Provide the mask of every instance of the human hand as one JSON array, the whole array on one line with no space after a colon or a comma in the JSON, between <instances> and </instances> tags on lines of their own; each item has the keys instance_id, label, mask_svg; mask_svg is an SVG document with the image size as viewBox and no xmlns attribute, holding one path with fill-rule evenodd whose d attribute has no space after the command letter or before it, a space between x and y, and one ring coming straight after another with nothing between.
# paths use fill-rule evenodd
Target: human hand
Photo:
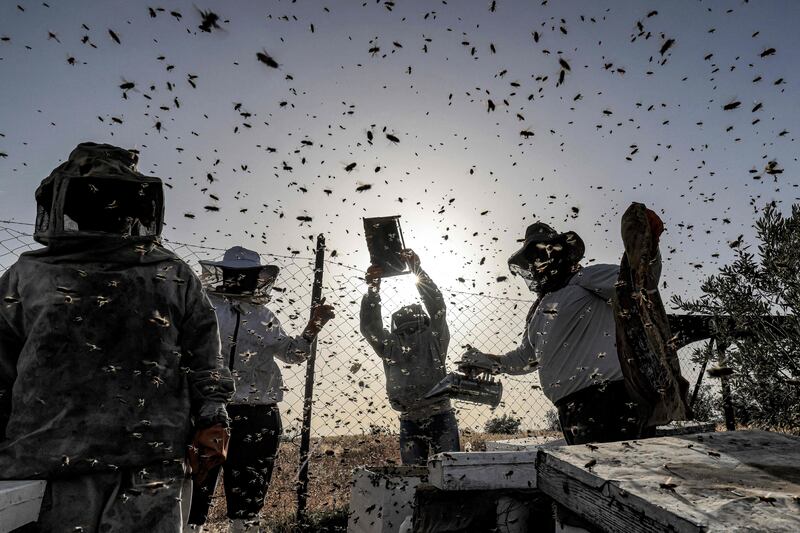
<instances>
[{"instance_id":1,"label":"human hand","mask_svg":"<svg viewBox=\"0 0 800 533\"><path fill-rule=\"evenodd\" d=\"M660 236L664 230L664 226L663 222L660 218L657 213L650 209L646 207L646 214L647 220L651 230L651 232L656 242L658 242Z\"/></svg>"},{"instance_id":2,"label":"human hand","mask_svg":"<svg viewBox=\"0 0 800 533\"><path fill-rule=\"evenodd\" d=\"M382 267L376 265L372 265L366 270L365 280L370 289L376 292L380 290L380 284L383 271Z\"/></svg>"},{"instance_id":3,"label":"human hand","mask_svg":"<svg viewBox=\"0 0 800 533\"><path fill-rule=\"evenodd\" d=\"M421 269L421 262L419 257L413 249L407 248L400 252L400 256L406 263L414 274L418 274Z\"/></svg>"},{"instance_id":4,"label":"human hand","mask_svg":"<svg viewBox=\"0 0 800 533\"><path fill-rule=\"evenodd\" d=\"M226 460L230 436L228 428L222 424L217 424L209 427L197 430L188 451L188 460L196 483L202 484L212 469L222 464Z\"/></svg>"},{"instance_id":5,"label":"human hand","mask_svg":"<svg viewBox=\"0 0 800 533\"><path fill-rule=\"evenodd\" d=\"M457 366L459 370L465 373L469 373L478 370L488 372L495 374L500 372L500 366L495 356L481 352L469 346L467 351L463 354L461 360L457 361Z\"/></svg>"},{"instance_id":6,"label":"human hand","mask_svg":"<svg viewBox=\"0 0 800 533\"><path fill-rule=\"evenodd\" d=\"M325 303L326 298L322 298L318 304L312 308L311 317L307 326L305 329L304 334L311 338L315 337L328 321L335 317L335 312L333 306Z\"/></svg>"},{"instance_id":7,"label":"human hand","mask_svg":"<svg viewBox=\"0 0 800 533\"><path fill-rule=\"evenodd\" d=\"M335 317L335 312L333 306L325 303L326 298L322 298L319 304L314 307L312 311L312 320L319 323L322 327L330 320Z\"/></svg>"}]
</instances>

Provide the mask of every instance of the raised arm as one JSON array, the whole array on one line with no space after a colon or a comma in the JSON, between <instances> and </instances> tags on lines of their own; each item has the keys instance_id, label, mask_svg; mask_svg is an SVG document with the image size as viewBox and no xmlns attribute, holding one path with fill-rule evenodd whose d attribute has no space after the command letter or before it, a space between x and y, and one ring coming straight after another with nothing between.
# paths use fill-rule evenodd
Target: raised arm
<instances>
[{"instance_id":1,"label":"raised arm","mask_svg":"<svg viewBox=\"0 0 800 533\"><path fill-rule=\"evenodd\" d=\"M438 336L442 355L446 354L449 345L450 337L446 314L446 302L441 292L433 281L421 267L421 263L417 254L412 249L406 249L402 254L411 270L417 277L417 288L421 299L426 309L431 321L431 330Z\"/></svg>"},{"instance_id":2,"label":"raised arm","mask_svg":"<svg viewBox=\"0 0 800 533\"><path fill-rule=\"evenodd\" d=\"M379 294L381 269L373 265L367 271L365 279L368 285L367 293L362 298L360 314L360 331L363 336L379 356L383 357L385 344L387 343L390 337L389 331L384 328L381 311L381 299Z\"/></svg>"}]
</instances>

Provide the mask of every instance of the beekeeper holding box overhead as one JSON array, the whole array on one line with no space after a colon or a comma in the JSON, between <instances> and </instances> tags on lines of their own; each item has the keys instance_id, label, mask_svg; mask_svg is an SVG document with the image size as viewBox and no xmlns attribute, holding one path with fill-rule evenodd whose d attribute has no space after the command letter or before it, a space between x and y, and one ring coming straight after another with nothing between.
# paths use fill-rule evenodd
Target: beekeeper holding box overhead
<instances>
[{"instance_id":1,"label":"beekeeper holding box overhead","mask_svg":"<svg viewBox=\"0 0 800 533\"><path fill-rule=\"evenodd\" d=\"M368 289L361 302L360 323L361 333L383 362L386 378L386 390L391 407L400 413L400 453L403 464L425 463L429 454L459 450L459 439L457 421L448 398L425 399L425 395L446 375L445 362L450 339L446 316L446 306L443 296L433 281L421 267L419 258L413 250L407 249L401 255L417 278L417 289L427 312L418 303L402 307L392 315L391 330L385 330L382 319L380 291L381 268L374 265L369 267L366 274Z\"/></svg>"}]
</instances>

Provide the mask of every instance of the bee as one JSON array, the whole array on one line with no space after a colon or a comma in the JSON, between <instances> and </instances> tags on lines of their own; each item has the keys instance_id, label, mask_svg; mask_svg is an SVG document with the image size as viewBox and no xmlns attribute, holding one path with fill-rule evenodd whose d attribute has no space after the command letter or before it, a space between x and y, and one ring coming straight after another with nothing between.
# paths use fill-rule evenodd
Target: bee
<instances>
[{"instance_id":1,"label":"bee","mask_svg":"<svg viewBox=\"0 0 800 533\"><path fill-rule=\"evenodd\" d=\"M258 61L263 63L269 67L276 69L279 68L279 64L265 51L267 50L262 50L262 52L257 52L256 56Z\"/></svg>"},{"instance_id":2,"label":"bee","mask_svg":"<svg viewBox=\"0 0 800 533\"><path fill-rule=\"evenodd\" d=\"M677 484L676 484L672 482L672 478L668 478L667 481L660 483L660 487L667 490L672 491L677 487Z\"/></svg>"},{"instance_id":3,"label":"bee","mask_svg":"<svg viewBox=\"0 0 800 533\"><path fill-rule=\"evenodd\" d=\"M154 310L152 317L148 320L152 323L157 325L161 327L169 327L170 325L169 317L163 316L158 310Z\"/></svg>"},{"instance_id":4,"label":"bee","mask_svg":"<svg viewBox=\"0 0 800 533\"><path fill-rule=\"evenodd\" d=\"M198 27L201 31L210 33L213 28L221 29L218 23L219 19L219 15L210 10L206 11L198 10L202 18L202 22Z\"/></svg>"}]
</instances>

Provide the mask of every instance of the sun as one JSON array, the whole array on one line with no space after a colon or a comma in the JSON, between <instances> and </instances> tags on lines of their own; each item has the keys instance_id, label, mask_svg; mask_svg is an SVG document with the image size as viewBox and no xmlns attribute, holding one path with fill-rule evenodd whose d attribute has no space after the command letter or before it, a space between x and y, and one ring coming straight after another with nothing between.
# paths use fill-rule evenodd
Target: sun
<instances>
[{"instance_id":1,"label":"sun","mask_svg":"<svg viewBox=\"0 0 800 533\"><path fill-rule=\"evenodd\" d=\"M424 226L416 225L413 230L404 234L406 247L411 248L417 253L420 258L422 267L435 282L444 286L452 286L455 282L456 278L464 274L467 250L455 246L449 241L445 241L442 237L442 233L435 228L428 229Z\"/></svg>"}]
</instances>

